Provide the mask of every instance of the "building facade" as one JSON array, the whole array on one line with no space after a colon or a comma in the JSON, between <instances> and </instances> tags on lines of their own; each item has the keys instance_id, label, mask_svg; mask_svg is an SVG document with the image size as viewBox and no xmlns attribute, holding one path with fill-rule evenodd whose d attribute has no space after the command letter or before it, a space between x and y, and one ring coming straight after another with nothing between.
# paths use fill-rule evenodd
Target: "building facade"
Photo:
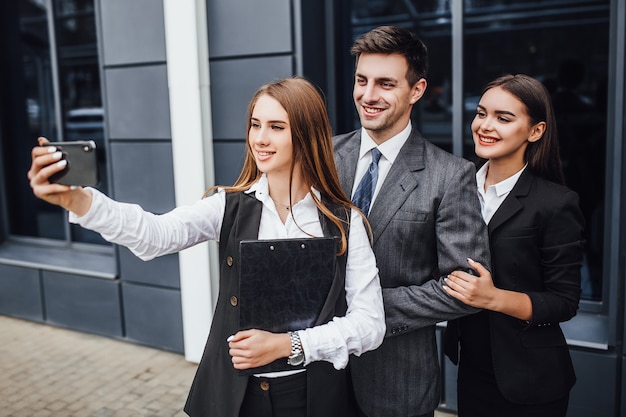
<instances>
[{"instance_id":1,"label":"building facade","mask_svg":"<svg viewBox=\"0 0 626 417\"><path fill-rule=\"evenodd\" d=\"M570 416L626 416L625 348L626 186L624 182L626 6L624 0L405 0L260 0L18 0L0 3L0 54L6 64L0 67L0 287L0 314L115 338L184 354L189 361L198 361L207 336L217 292L217 256L214 242L144 263L126 249L104 242L98 235L68 224L65 212L33 198L26 177L32 147L40 135L53 141L91 139L98 145L102 180L98 188L118 200L136 203L157 214L196 200L211 185L233 183L243 163L246 107L253 92L266 81L296 74L310 78L324 91L334 131L342 134L358 125L351 96L354 61L347 51L355 37L377 25L393 24L413 29L426 41L431 59L427 93L414 111L414 122L427 139L455 154L474 160L469 127L483 84L504 73L525 73L540 79L553 94L568 185L579 193L587 224L582 298L578 315L563 325L579 378L570 399ZM444 380L441 409L456 409L455 367L442 357Z\"/></svg>"}]
</instances>

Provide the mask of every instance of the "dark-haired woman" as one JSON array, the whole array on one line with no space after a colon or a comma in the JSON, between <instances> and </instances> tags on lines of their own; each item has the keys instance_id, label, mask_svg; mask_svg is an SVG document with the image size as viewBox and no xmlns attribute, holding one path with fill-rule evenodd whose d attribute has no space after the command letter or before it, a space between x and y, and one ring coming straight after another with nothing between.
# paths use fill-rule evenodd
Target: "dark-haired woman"
<instances>
[{"instance_id":1,"label":"dark-haired woman","mask_svg":"<svg viewBox=\"0 0 626 417\"><path fill-rule=\"evenodd\" d=\"M560 161L554 115L548 92L540 82L526 75L506 75L488 84L482 95L471 127L477 155L487 161L477 173L477 182L483 217L488 226L492 262L490 274L484 266L470 259L467 263L477 274L455 271L447 277L445 287L449 294L467 304L485 310L449 323L445 336L448 356L455 362L457 358L457 339L460 343L458 379L458 417L518 416L551 417L566 415L570 391L576 380L567 344L559 323L571 319L576 313L581 292L580 273L583 257L583 217L579 208L577 194L565 187Z\"/></svg>"}]
</instances>

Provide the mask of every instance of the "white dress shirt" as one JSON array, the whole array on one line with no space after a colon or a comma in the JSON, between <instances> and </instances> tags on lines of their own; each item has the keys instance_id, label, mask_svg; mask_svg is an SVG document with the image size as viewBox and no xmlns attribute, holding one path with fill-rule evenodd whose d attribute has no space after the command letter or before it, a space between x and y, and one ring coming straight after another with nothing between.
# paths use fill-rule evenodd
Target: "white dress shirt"
<instances>
[{"instance_id":1,"label":"white dress shirt","mask_svg":"<svg viewBox=\"0 0 626 417\"><path fill-rule=\"evenodd\" d=\"M476 178L479 198L481 206L481 213L486 224L488 224L495 213L514 187L525 168L526 168L527 164L519 171L510 177L496 184L490 186L485 189L485 183L489 162L487 162L476 172Z\"/></svg>"},{"instance_id":2,"label":"white dress shirt","mask_svg":"<svg viewBox=\"0 0 626 417\"><path fill-rule=\"evenodd\" d=\"M139 205L116 202L98 191L90 188L93 198L92 205L87 213L80 217L70 212L69 221L100 233L108 241L128 247L135 255L144 260L167 254L174 253L206 240L218 240L225 210L225 194L222 190L189 206L182 206L162 215L157 215L144 211ZM336 317L326 324L299 331L305 355L305 364L322 360L331 362L336 369L345 368L350 354L359 355L380 346L385 333L384 313L381 289L374 255L361 216L352 210L349 237L345 284L347 311L344 317ZM294 205L284 225L280 219L275 205L269 196L267 180L264 176L246 192L255 194L256 198L263 203L258 239L304 238L323 235L317 209L310 194ZM319 197L319 191L312 189L313 193Z\"/></svg>"},{"instance_id":3,"label":"white dress shirt","mask_svg":"<svg viewBox=\"0 0 626 417\"><path fill-rule=\"evenodd\" d=\"M357 164L352 192L353 196L362 178L372 161L371 149L377 146L382 155L378 165L378 177L375 190L371 200L370 209L373 205L376 197L391 167L402 147L408 139L412 128L410 120L405 129L380 145L377 145L364 128L361 128L361 140L359 154L359 159Z\"/></svg>"}]
</instances>

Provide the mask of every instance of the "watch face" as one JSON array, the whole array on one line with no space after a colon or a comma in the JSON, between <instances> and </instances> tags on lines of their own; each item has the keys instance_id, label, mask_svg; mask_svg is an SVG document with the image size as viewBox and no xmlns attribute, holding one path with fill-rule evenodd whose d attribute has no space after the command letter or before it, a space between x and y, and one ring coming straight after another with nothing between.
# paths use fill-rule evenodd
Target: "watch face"
<instances>
[{"instance_id":1,"label":"watch face","mask_svg":"<svg viewBox=\"0 0 626 417\"><path fill-rule=\"evenodd\" d=\"M297 366L303 363L304 361L304 355L301 353L289 358L288 359L288 363L293 366Z\"/></svg>"}]
</instances>

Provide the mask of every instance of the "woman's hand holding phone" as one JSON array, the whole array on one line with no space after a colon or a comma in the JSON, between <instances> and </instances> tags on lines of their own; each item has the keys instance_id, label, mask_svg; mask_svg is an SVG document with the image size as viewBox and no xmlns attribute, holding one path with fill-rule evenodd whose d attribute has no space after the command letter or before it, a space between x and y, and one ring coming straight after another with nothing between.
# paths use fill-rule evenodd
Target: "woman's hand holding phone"
<instances>
[{"instance_id":1,"label":"woman's hand holding phone","mask_svg":"<svg viewBox=\"0 0 626 417\"><path fill-rule=\"evenodd\" d=\"M60 206L80 216L85 215L91 206L92 194L81 187L65 185L50 182L49 177L65 169L67 161L62 159L63 155L55 146L43 146L49 141L41 136L38 140L39 145L33 148L31 154L31 166L27 174L32 189L35 196L49 203Z\"/></svg>"}]
</instances>

